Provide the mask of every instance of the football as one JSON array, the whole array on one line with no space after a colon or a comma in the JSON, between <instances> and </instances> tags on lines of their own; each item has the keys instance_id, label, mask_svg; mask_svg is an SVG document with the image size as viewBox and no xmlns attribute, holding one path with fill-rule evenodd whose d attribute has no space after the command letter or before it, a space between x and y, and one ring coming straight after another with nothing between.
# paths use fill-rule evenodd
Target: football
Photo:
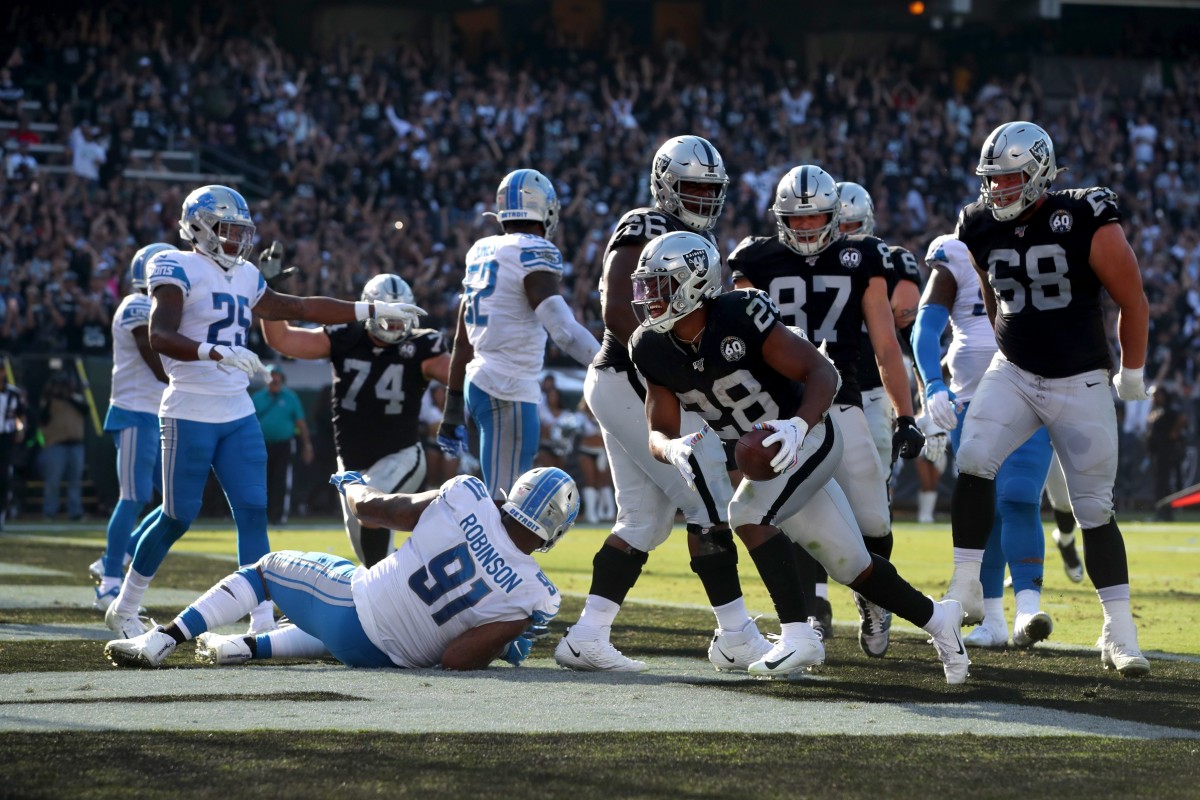
<instances>
[{"instance_id":1,"label":"football","mask_svg":"<svg viewBox=\"0 0 1200 800\"><path fill-rule=\"evenodd\" d=\"M769 446L763 445L763 440L772 435L775 431L763 429L754 429L740 437L735 447L735 460L744 477L754 481L762 481L774 479L777 475L770 462L777 454L780 447L779 442Z\"/></svg>"}]
</instances>

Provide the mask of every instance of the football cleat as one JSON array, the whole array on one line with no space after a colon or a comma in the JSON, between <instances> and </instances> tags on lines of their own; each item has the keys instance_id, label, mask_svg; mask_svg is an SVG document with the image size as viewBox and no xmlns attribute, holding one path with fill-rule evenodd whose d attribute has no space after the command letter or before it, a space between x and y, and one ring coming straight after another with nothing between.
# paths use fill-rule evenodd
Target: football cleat
<instances>
[{"instance_id":1,"label":"football cleat","mask_svg":"<svg viewBox=\"0 0 1200 800\"><path fill-rule=\"evenodd\" d=\"M120 635L122 639L133 639L145 633L156 626L155 620L136 614L130 615L117 613L117 603L111 603L105 613L105 623L109 629Z\"/></svg>"},{"instance_id":2,"label":"football cleat","mask_svg":"<svg viewBox=\"0 0 1200 800\"><path fill-rule=\"evenodd\" d=\"M109 641L104 650L105 655L115 667L145 667L156 668L162 665L163 661L174 652L177 646L175 639L163 632L161 625L136 637Z\"/></svg>"},{"instance_id":3,"label":"football cleat","mask_svg":"<svg viewBox=\"0 0 1200 800\"><path fill-rule=\"evenodd\" d=\"M832 610L830 601L824 597L816 596L813 600L813 606L816 611L815 617L809 619L817 620L812 626L817 629L823 641L828 641L834 638L834 631L832 623Z\"/></svg>"},{"instance_id":4,"label":"football cleat","mask_svg":"<svg viewBox=\"0 0 1200 800\"><path fill-rule=\"evenodd\" d=\"M789 635L776 637L772 648L759 660L750 664L747 670L749 674L761 677L785 676L804 669L822 664L826 655L821 637L808 622L796 624L797 631Z\"/></svg>"},{"instance_id":5,"label":"football cleat","mask_svg":"<svg viewBox=\"0 0 1200 800\"><path fill-rule=\"evenodd\" d=\"M565 668L581 671L643 672L649 667L645 662L626 657L606 639L581 640L571 637L571 628L558 643L554 655L556 663Z\"/></svg>"},{"instance_id":6,"label":"football cleat","mask_svg":"<svg viewBox=\"0 0 1200 800\"><path fill-rule=\"evenodd\" d=\"M875 658L881 658L885 656L889 647L890 639L890 627L892 623L892 613L869 601L857 592L851 592L860 615L860 626L859 639L860 647L867 656Z\"/></svg>"},{"instance_id":7,"label":"football cleat","mask_svg":"<svg viewBox=\"0 0 1200 800\"><path fill-rule=\"evenodd\" d=\"M942 617L941 624L936 632L931 633L931 641L935 648L942 663L947 683L952 685L964 683L967 679L970 662L961 635L961 621L963 617L961 606L956 599L945 599L940 602Z\"/></svg>"},{"instance_id":8,"label":"football cleat","mask_svg":"<svg viewBox=\"0 0 1200 800\"><path fill-rule=\"evenodd\" d=\"M1102 663L1105 669L1114 669L1124 678L1149 676L1150 668L1148 660L1141 654L1137 641L1136 629L1131 620L1125 625L1115 625L1108 621L1104 623L1102 634L1096 645L1101 649ZM1114 628L1128 628L1123 636L1114 634Z\"/></svg>"},{"instance_id":9,"label":"football cleat","mask_svg":"<svg viewBox=\"0 0 1200 800\"><path fill-rule=\"evenodd\" d=\"M94 610L104 613L106 613L109 607L116 599L119 594L120 586L117 585L102 593L98 585L94 590L95 596L92 606Z\"/></svg>"},{"instance_id":10,"label":"football cleat","mask_svg":"<svg viewBox=\"0 0 1200 800\"><path fill-rule=\"evenodd\" d=\"M1053 622L1049 614L1044 611L1039 611L1033 614L1018 614L1014 620L1012 637L1014 646L1024 648L1031 647L1036 643L1048 638L1053 629Z\"/></svg>"},{"instance_id":11,"label":"football cleat","mask_svg":"<svg viewBox=\"0 0 1200 800\"><path fill-rule=\"evenodd\" d=\"M1003 623L998 627L992 625L986 620L982 624L973 629L963 640L968 647L993 648L1004 648L1008 643L1007 625Z\"/></svg>"},{"instance_id":12,"label":"football cleat","mask_svg":"<svg viewBox=\"0 0 1200 800\"><path fill-rule=\"evenodd\" d=\"M220 666L241 664L252 659L253 655L243 636L233 635L226 636L210 632L205 632L196 639L195 661L202 664Z\"/></svg>"},{"instance_id":13,"label":"football cleat","mask_svg":"<svg viewBox=\"0 0 1200 800\"><path fill-rule=\"evenodd\" d=\"M99 584L105 575L104 570L105 555L103 553L100 558L91 563L88 568L88 572L89 576L95 583ZM132 561L132 557L128 553L124 556L123 563L123 569L127 569Z\"/></svg>"},{"instance_id":14,"label":"football cleat","mask_svg":"<svg viewBox=\"0 0 1200 800\"><path fill-rule=\"evenodd\" d=\"M718 628L715 632L708 651L709 660L716 670L726 672L745 672L751 664L759 660L772 649L772 644L759 631L754 620L750 620L740 631L729 631Z\"/></svg>"},{"instance_id":15,"label":"football cleat","mask_svg":"<svg viewBox=\"0 0 1200 800\"><path fill-rule=\"evenodd\" d=\"M942 599L947 600L954 600L958 602L963 612L962 624L969 625L975 625L981 623L984 617L983 591L980 581L976 579L960 577L956 570Z\"/></svg>"},{"instance_id":16,"label":"football cleat","mask_svg":"<svg viewBox=\"0 0 1200 800\"><path fill-rule=\"evenodd\" d=\"M1052 532L1052 538L1057 546L1062 558L1064 570L1069 580L1075 583L1082 582L1084 575L1084 566L1078 553L1074 534L1070 535L1069 543L1064 544L1063 539L1068 536L1056 528Z\"/></svg>"}]
</instances>

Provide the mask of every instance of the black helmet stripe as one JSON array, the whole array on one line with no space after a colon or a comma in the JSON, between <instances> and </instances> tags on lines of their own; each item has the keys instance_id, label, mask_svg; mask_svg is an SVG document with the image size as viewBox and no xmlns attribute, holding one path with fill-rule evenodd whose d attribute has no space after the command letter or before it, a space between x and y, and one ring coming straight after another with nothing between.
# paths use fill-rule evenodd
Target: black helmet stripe
<instances>
[{"instance_id":1,"label":"black helmet stripe","mask_svg":"<svg viewBox=\"0 0 1200 800\"><path fill-rule=\"evenodd\" d=\"M808 178L810 167L805 165L801 170L799 178L800 178L799 194L800 198L804 198L809 195L808 186Z\"/></svg>"},{"instance_id":2,"label":"black helmet stripe","mask_svg":"<svg viewBox=\"0 0 1200 800\"><path fill-rule=\"evenodd\" d=\"M699 138L699 142L704 152L704 166L714 170L717 164L717 159L713 150L707 140L697 137Z\"/></svg>"},{"instance_id":3,"label":"black helmet stripe","mask_svg":"<svg viewBox=\"0 0 1200 800\"><path fill-rule=\"evenodd\" d=\"M1010 122L1003 125L993 132L988 144L988 150L985 157L990 160L997 158L996 150L997 144L1001 141L1001 137L1004 133L1013 123Z\"/></svg>"}]
</instances>

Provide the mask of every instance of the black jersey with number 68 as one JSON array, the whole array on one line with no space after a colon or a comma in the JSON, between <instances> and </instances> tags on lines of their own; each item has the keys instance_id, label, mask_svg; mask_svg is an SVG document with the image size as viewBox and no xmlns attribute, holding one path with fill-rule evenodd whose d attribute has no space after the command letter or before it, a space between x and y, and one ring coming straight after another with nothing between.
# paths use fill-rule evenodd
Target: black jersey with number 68
<instances>
[{"instance_id":1,"label":"black jersey with number 68","mask_svg":"<svg viewBox=\"0 0 1200 800\"><path fill-rule=\"evenodd\" d=\"M325 328L330 342L330 359L333 372L332 417L336 449L349 469L365 469L381 458L417 443L420 439L419 413L422 397L429 382L421 370L424 361L447 351L441 332L428 329L416 329L404 340L394 345L380 347L371 340L361 321L342 326L332 326Z\"/></svg>"},{"instance_id":2,"label":"black jersey with number 68","mask_svg":"<svg viewBox=\"0 0 1200 800\"><path fill-rule=\"evenodd\" d=\"M785 323L802 328L814 344L826 343L826 351L841 375L842 385L835 399L835 403L862 406L858 375L863 323L862 302L871 277L885 277L892 269L887 245L874 236L851 235L839 238L815 256L802 256L789 249L775 237L750 237L742 241L728 259L734 280L745 278L756 288L767 292L776 304Z\"/></svg>"},{"instance_id":3,"label":"black jersey with number 68","mask_svg":"<svg viewBox=\"0 0 1200 800\"><path fill-rule=\"evenodd\" d=\"M696 412L705 419L724 441L736 440L756 423L793 416L802 401L803 385L782 375L763 360L762 348L773 328L781 321L779 312L765 293L750 289L727 292L709 301L705 328L695 345L681 342L670 333L660 333L639 325L629 340L633 364L646 379L675 392L684 409Z\"/></svg>"},{"instance_id":4,"label":"black jersey with number 68","mask_svg":"<svg viewBox=\"0 0 1200 800\"><path fill-rule=\"evenodd\" d=\"M979 200L965 207L960 214L956 236L967 246L978 268L986 271L997 302L995 327L998 349L1014 364L1044 378L1061 378L1093 370L1112 368L1100 300L1101 282L1089 264L1092 238L1098 228L1121 220L1116 193L1106 187L1047 192L1045 201L1026 218L1000 223Z\"/></svg>"}]
</instances>

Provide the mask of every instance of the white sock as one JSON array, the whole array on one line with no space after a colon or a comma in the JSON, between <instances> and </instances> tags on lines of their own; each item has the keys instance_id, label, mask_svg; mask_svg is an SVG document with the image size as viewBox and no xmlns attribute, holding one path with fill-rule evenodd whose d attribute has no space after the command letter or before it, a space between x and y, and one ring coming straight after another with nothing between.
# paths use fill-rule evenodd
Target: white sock
<instances>
[{"instance_id":1,"label":"white sock","mask_svg":"<svg viewBox=\"0 0 1200 800\"><path fill-rule=\"evenodd\" d=\"M1016 616L1036 614L1040 609L1040 591L1033 589L1027 589L1016 592Z\"/></svg>"},{"instance_id":2,"label":"white sock","mask_svg":"<svg viewBox=\"0 0 1200 800\"><path fill-rule=\"evenodd\" d=\"M990 629L1007 632L1007 624L1003 604L1003 597L984 598L984 618L982 624Z\"/></svg>"},{"instance_id":3,"label":"white sock","mask_svg":"<svg viewBox=\"0 0 1200 800\"><path fill-rule=\"evenodd\" d=\"M923 630L931 634L936 634L941 628L944 623L945 614L947 613L945 608L941 603L934 601L930 598L933 604L933 614L927 623L923 626Z\"/></svg>"},{"instance_id":4,"label":"white sock","mask_svg":"<svg viewBox=\"0 0 1200 800\"><path fill-rule=\"evenodd\" d=\"M979 581L984 551L978 550L954 547L953 552L953 562L954 566L952 580L966 579Z\"/></svg>"},{"instance_id":5,"label":"white sock","mask_svg":"<svg viewBox=\"0 0 1200 800\"><path fill-rule=\"evenodd\" d=\"M584 507L584 514L586 522L593 525L598 520L597 513L597 490L593 487L584 487L582 492Z\"/></svg>"},{"instance_id":6,"label":"white sock","mask_svg":"<svg viewBox=\"0 0 1200 800\"><path fill-rule=\"evenodd\" d=\"M1096 589L1101 602L1105 623L1110 624L1117 622L1132 621L1130 590L1128 583Z\"/></svg>"},{"instance_id":7,"label":"white sock","mask_svg":"<svg viewBox=\"0 0 1200 800\"><path fill-rule=\"evenodd\" d=\"M611 626L621 606L606 598L596 595L589 595L587 599L579 620L571 629L576 638L583 640L600 639L607 640Z\"/></svg>"},{"instance_id":8,"label":"white sock","mask_svg":"<svg viewBox=\"0 0 1200 800\"><path fill-rule=\"evenodd\" d=\"M1052 532L1052 538L1056 544L1062 547L1068 547L1074 544L1075 538L1074 532L1066 533L1063 532L1056 527Z\"/></svg>"},{"instance_id":9,"label":"white sock","mask_svg":"<svg viewBox=\"0 0 1200 800\"><path fill-rule=\"evenodd\" d=\"M919 491L918 496L918 521L933 520L938 494L936 490L930 491Z\"/></svg>"},{"instance_id":10,"label":"white sock","mask_svg":"<svg viewBox=\"0 0 1200 800\"><path fill-rule=\"evenodd\" d=\"M822 598L828 600L828 583L816 583L814 593L816 597Z\"/></svg>"},{"instance_id":11,"label":"white sock","mask_svg":"<svg viewBox=\"0 0 1200 800\"><path fill-rule=\"evenodd\" d=\"M738 597L737 599L721 606L712 607L720 629L731 632L741 630L750 619L745 604L744 597Z\"/></svg>"},{"instance_id":12,"label":"white sock","mask_svg":"<svg viewBox=\"0 0 1200 800\"><path fill-rule=\"evenodd\" d=\"M116 614L123 616L131 616L137 614L141 606L141 602L148 587L154 575L145 576L130 568L126 574L117 598L114 602L116 606Z\"/></svg>"},{"instance_id":13,"label":"white sock","mask_svg":"<svg viewBox=\"0 0 1200 800\"><path fill-rule=\"evenodd\" d=\"M246 616L257 603L257 598L248 580L242 575L234 573L215 585L190 606L203 618L208 630L236 622ZM182 615L173 621L190 640L200 632L190 630L183 621Z\"/></svg>"},{"instance_id":14,"label":"white sock","mask_svg":"<svg viewBox=\"0 0 1200 800\"><path fill-rule=\"evenodd\" d=\"M98 589L98 594L103 595L115 587L120 587L122 580L120 577L115 577L103 576Z\"/></svg>"},{"instance_id":15,"label":"white sock","mask_svg":"<svg viewBox=\"0 0 1200 800\"><path fill-rule=\"evenodd\" d=\"M781 623L781 639L798 636L801 629L811 629L808 622L801 622Z\"/></svg>"},{"instance_id":16,"label":"white sock","mask_svg":"<svg viewBox=\"0 0 1200 800\"><path fill-rule=\"evenodd\" d=\"M250 611L250 626L253 631L268 631L274 628L276 623L274 617L273 604L269 599L253 607Z\"/></svg>"},{"instance_id":17,"label":"white sock","mask_svg":"<svg viewBox=\"0 0 1200 800\"><path fill-rule=\"evenodd\" d=\"M327 653L327 649L321 640L305 632L295 625L287 625L281 628L271 631L265 635L270 639L271 658L317 658Z\"/></svg>"}]
</instances>

